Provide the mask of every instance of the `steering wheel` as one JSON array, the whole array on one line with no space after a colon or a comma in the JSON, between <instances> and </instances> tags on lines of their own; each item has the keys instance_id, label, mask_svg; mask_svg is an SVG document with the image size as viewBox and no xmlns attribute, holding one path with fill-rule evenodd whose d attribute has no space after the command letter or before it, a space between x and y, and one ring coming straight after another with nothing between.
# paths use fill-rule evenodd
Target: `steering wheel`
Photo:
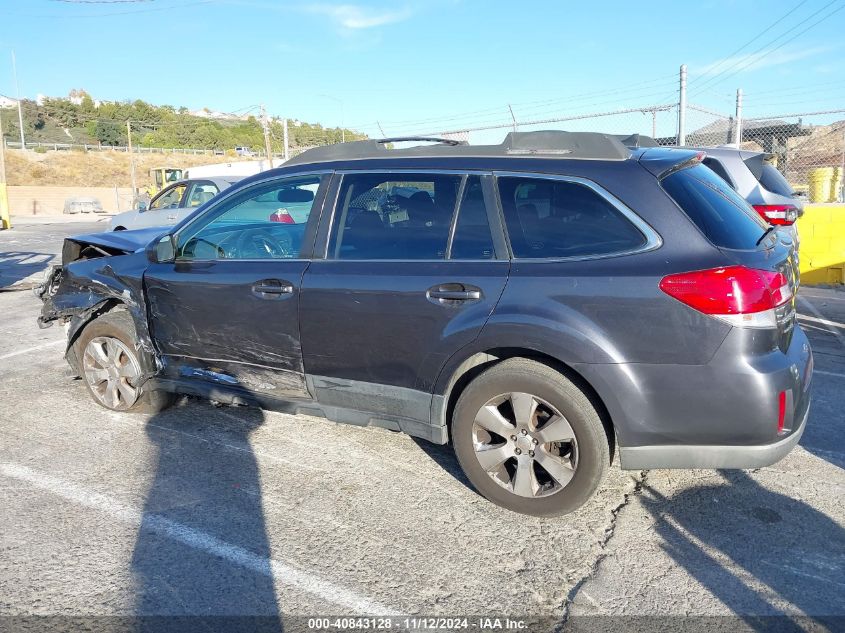
<instances>
[{"instance_id":1,"label":"steering wheel","mask_svg":"<svg viewBox=\"0 0 845 633\"><path fill-rule=\"evenodd\" d=\"M275 237L267 229L255 229L242 232L238 238L234 249L237 257L247 259L253 258L257 259L270 258L286 258L293 249L291 236L286 232L279 238Z\"/></svg>"}]
</instances>

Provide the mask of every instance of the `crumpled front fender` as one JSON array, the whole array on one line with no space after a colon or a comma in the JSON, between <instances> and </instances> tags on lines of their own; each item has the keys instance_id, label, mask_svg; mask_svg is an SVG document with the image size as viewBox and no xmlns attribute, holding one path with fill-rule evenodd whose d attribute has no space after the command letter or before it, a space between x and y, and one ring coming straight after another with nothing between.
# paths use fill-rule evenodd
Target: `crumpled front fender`
<instances>
[{"instance_id":1,"label":"crumpled front fender","mask_svg":"<svg viewBox=\"0 0 845 633\"><path fill-rule=\"evenodd\" d=\"M64 266L54 266L48 274L44 283L35 290L36 295L44 301L38 322L41 327L47 327L56 320L69 324L66 357L76 370L75 358L69 353L72 345L85 325L101 314L121 304L131 315L135 326L138 348L147 352L149 357L153 358L155 367L144 368L151 373L160 368L160 363L150 335L143 289L143 273L149 263L143 253L136 253L131 255L108 257L76 261Z\"/></svg>"}]
</instances>

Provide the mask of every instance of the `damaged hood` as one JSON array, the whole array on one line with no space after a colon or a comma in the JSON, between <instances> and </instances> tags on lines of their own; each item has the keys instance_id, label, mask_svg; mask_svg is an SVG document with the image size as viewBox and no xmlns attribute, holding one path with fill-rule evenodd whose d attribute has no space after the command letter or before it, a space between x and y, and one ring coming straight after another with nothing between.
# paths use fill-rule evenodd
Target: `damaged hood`
<instances>
[{"instance_id":1,"label":"damaged hood","mask_svg":"<svg viewBox=\"0 0 845 633\"><path fill-rule=\"evenodd\" d=\"M126 254L143 250L151 241L167 232L170 227L151 227L142 229L118 231L73 236L66 239L81 245L93 245L103 247L109 250L118 251Z\"/></svg>"}]
</instances>

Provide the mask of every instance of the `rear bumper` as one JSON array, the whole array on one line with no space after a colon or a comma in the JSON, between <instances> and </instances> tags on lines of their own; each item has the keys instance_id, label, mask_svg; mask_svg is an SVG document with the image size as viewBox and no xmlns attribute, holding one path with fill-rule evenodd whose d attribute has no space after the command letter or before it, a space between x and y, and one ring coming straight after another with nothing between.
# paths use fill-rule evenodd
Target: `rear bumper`
<instances>
[{"instance_id":1,"label":"rear bumper","mask_svg":"<svg viewBox=\"0 0 845 633\"><path fill-rule=\"evenodd\" d=\"M796 325L788 349L771 348L771 333L734 328L710 362L702 365L594 364L573 366L595 389L606 406L615 430L622 468L754 468L770 464L782 458L799 440L809 411L812 376L812 350L801 327ZM778 432L780 393L786 394L782 432Z\"/></svg>"},{"instance_id":2,"label":"rear bumper","mask_svg":"<svg viewBox=\"0 0 845 633\"><path fill-rule=\"evenodd\" d=\"M711 469L743 469L758 468L771 465L781 460L798 444L805 428L809 412L810 399L807 397L805 410L797 427L786 437L770 444L753 446L730 446L708 445L686 446L672 445L654 446L620 447L620 459L622 469L630 470L653 469L688 469L692 468Z\"/></svg>"}]
</instances>

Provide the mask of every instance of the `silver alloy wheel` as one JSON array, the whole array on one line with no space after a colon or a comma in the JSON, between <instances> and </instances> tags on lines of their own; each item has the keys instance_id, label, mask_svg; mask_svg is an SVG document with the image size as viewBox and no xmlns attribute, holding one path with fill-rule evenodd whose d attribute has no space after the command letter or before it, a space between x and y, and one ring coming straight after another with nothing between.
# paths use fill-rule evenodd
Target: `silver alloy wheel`
<instances>
[{"instance_id":1,"label":"silver alloy wheel","mask_svg":"<svg viewBox=\"0 0 845 633\"><path fill-rule=\"evenodd\" d=\"M472 430L474 450L480 465L495 482L517 495L532 498L545 497L559 492L571 481L577 467L578 453L575 435L568 421L556 408L541 398L527 393L516 392L498 395L490 400L477 412Z\"/></svg>"},{"instance_id":2,"label":"silver alloy wheel","mask_svg":"<svg viewBox=\"0 0 845 633\"><path fill-rule=\"evenodd\" d=\"M117 410L125 410L131 407L137 400L139 393L134 383L141 374L140 367L134 353L122 342L116 338L103 336L93 338L86 346L83 356L83 369L86 380L96 398L106 407Z\"/></svg>"}]
</instances>

